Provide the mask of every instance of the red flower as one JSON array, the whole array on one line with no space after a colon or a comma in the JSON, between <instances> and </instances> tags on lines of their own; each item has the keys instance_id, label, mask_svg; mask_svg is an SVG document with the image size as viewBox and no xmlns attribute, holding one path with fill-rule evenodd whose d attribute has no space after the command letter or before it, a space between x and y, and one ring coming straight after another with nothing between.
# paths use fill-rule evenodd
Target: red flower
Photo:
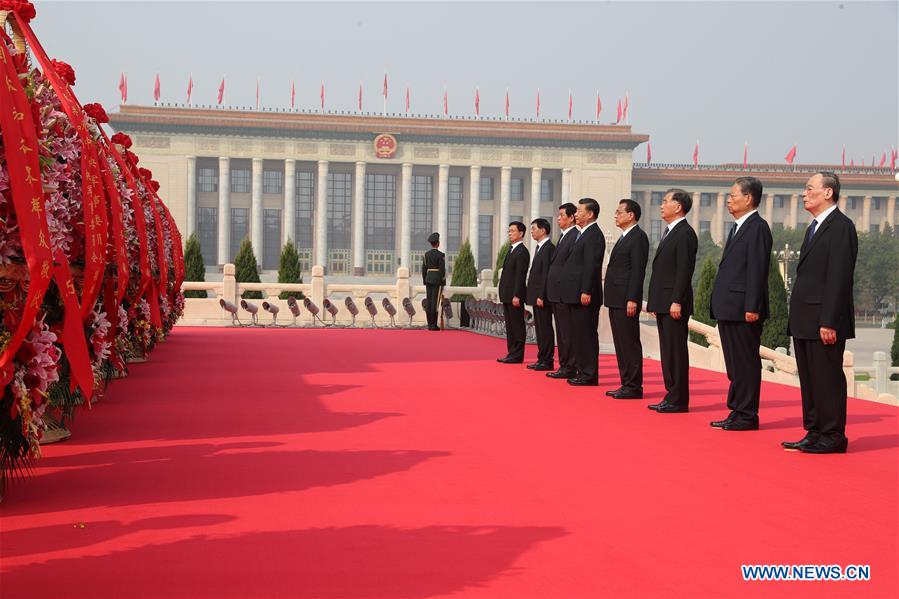
<instances>
[{"instance_id":1,"label":"red flower","mask_svg":"<svg viewBox=\"0 0 899 599\"><path fill-rule=\"evenodd\" d=\"M52 58L51 63L56 72L64 81L70 85L74 85L76 80L75 73L72 67L64 61L58 61Z\"/></svg>"},{"instance_id":2,"label":"red flower","mask_svg":"<svg viewBox=\"0 0 899 599\"><path fill-rule=\"evenodd\" d=\"M141 176L147 180L149 180L148 181L152 179L152 173L153 172L148 169L144 168L139 168L138 170Z\"/></svg>"},{"instance_id":3,"label":"red flower","mask_svg":"<svg viewBox=\"0 0 899 599\"><path fill-rule=\"evenodd\" d=\"M36 15L36 10L33 4L26 0L0 0L0 10L9 10L13 11L27 23L31 21Z\"/></svg>"},{"instance_id":4,"label":"red flower","mask_svg":"<svg viewBox=\"0 0 899 599\"><path fill-rule=\"evenodd\" d=\"M160 187L160 184L155 180L151 179L149 183L150 186L154 192L158 191Z\"/></svg>"},{"instance_id":5,"label":"red flower","mask_svg":"<svg viewBox=\"0 0 899 599\"><path fill-rule=\"evenodd\" d=\"M109 119L107 114L101 104L97 103L90 103L83 106L84 112L98 123L108 123Z\"/></svg>"},{"instance_id":6,"label":"red flower","mask_svg":"<svg viewBox=\"0 0 899 599\"><path fill-rule=\"evenodd\" d=\"M111 139L112 143L120 145L127 149L132 146L132 140L127 134L120 132L113 134Z\"/></svg>"},{"instance_id":7,"label":"red flower","mask_svg":"<svg viewBox=\"0 0 899 599\"><path fill-rule=\"evenodd\" d=\"M127 150L126 151L126 157L132 165L132 166L136 166L138 164L139 160L138 156L131 152Z\"/></svg>"}]
</instances>

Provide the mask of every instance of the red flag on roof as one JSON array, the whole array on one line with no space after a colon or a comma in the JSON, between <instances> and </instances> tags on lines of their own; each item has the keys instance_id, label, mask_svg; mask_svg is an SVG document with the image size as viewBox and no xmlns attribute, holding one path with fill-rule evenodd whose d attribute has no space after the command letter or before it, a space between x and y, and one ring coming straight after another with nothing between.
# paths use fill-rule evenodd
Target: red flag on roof
<instances>
[{"instance_id":1,"label":"red flag on roof","mask_svg":"<svg viewBox=\"0 0 899 599\"><path fill-rule=\"evenodd\" d=\"M510 102L508 89L506 90L505 103L505 114L507 120L509 117Z\"/></svg>"},{"instance_id":2,"label":"red flag on roof","mask_svg":"<svg viewBox=\"0 0 899 599\"><path fill-rule=\"evenodd\" d=\"M221 81L220 85L218 89L217 104L221 105L223 101L225 89L225 78L223 77Z\"/></svg>"},{"instance_id":3,"label":"red flag on roof","mask_svg":"<svg viewBox=\"0 0 899 599\"><path fill-rule=\"evenodd\" d=\"M886 160L886 153L885 151L882 155L881 159L878 166L882 168L883 167L885 166Z\"/></svg>"},{"instance_id":4,"label":"red flag on roof","mask_svg":"<svg viewBox=\"0 0 899 599\"><path fill-rule=\"evenodd\" d=\"M476 88L475 101L474 103L476 115L479 116L479 90L480 89Z\"/></svg>"},{"instance_id":5,"label":"red flag on roof","mask_svg":"<svg viewBox=\"0 0 899 599\"><path fill-rule=\"evenodd\" d=\"M325 89L323 79L321 83L320 94L320 99L321 107L322 111L324 111L325 101Z\"/></svg>"},{"instance_id":6,"label":"red flag on roof","mask_svg":"<svg viewBox=\"0 0 899 599\"><path fill-rule=\"evenodd\" d=\"M596 109L596 114L595 119L598 124L600 117L600 115L602 110L602 106L599 92L597 90Z\"/></svg>"},{"instance_id":7,"label":"red flag on roof","mask_svg":"<svg viewBox=\"0 0 899 599\"><path fill-rule=\"evenodd\" d=\"M845 168L846 164L845 157L846 159L846 151L845 144L844 144L842 149L841 160L841 166Z\"/></svg>"},{"instance_id":8,"label":"red flag on roof","mask_svg":"<svg viewBox=\"0 0 899 599\"><path fill-rule=\"evenodd\" d=\"M189 80L187 88L187 103L191 105L192 97L192 93L193 85L192 74L189 75Z\"/></svg>"},{"instance_id":9,"label":"red flag on roof","mask_svg":"<svg viewBox=\"0 0 899 599\"><path fill-rule=\"evenodd\" d=\"M748 142L744 142L743 164L743 168L746 169L748 166Z\"/></svg>"},{"instance_id":10,"label":"red flag on roof","mask_svg":"<svg viewBox=\"0 0 899 599\"><path fill-rule=\"evenodd\" d=\"M260 102L260 82L258 78L257 77L256 88L256 108L257 112L259 110Z\"/></svg>"},{"instance_id":11,"label":"red flag on roof","mask_svg":"<svg viewBox=\"0 0 899 599\"><path fill-rule=\"evenodd\" d=\"M785 160L787 164L792 165L796 155L797 150L797 146L795 144L790 150L785 157Z\"/></svg>"},{"instance_id":12,"label":"red flag on roof","mask_svg":"<svg viewBox=\"0 0 899 599\"><path fill-rule=\"evenodd\" d=\"M572 119L573 107L573 98L572 93L569 89L568 117L568 118L569 123Z\"/></svg>"},{"instance_id":13,"label":"red flag on roof","mask_svg":"<svg viewBox=\"0 0 899 599\"><path fill-rule=\"evenodd\" d=\"M448 94L446 89L445 87L443 98L443 108L444 116L448 116Z\"/></svg>"},{"instance_id":14,"label":"red flag on roof","mask_svg":"<svg viewBox=\"0 0 899 599\"><path fill-rule=\"evenodd\" d=\"M362 112L363 98L363 87L361 81L360 83L358 93L358 98L357 102L358 110Z\"/></svg>"},{"instance_id":15,"label":"red flag on roof","mask_svg":"<svg viewBox=\"0 0 899 599\"><path fill-rule=\"evenodd\" d=\"M629 93L626 93L626 94L623 106L623 112L622 110L624 120L627 124L628 118L629 97Z\"/></svg>"},{"instance_id":16,"label":"red flag on roof","mask_svg":"<svg viewBox=\"0 0 899 599\"><path fill-rule=\"evenodd\" d=\"M405 112L408 113L410 109L410 90L408 86L407 85L405 96Z\"/></svg>"},{"instance_id":17,"label":"red flag on roof","mask_svg":"<svg viewBox=\"0 0 899 599\"><path fill-rule=\"evenodd\" d=\"M899 159L899 151L895 150L891 150L891 170L895 171L896 169L896 162L898 157Z\"/></svg>"},{"instance_id":18,"label":"red flag on roof","mask_svg":"<svg viewBox=\"0 0 899 599\"><path fill-rule=\"evenodd\" d=\"M540 92L539 87L537 91L536 104L536 118L540 119Z\"/></svg>"},{"instance_id":19,"label":"red flag on roof","mask_svg":"<svg viewBox=\"0 0 899 599\"><path fill-rule=\"evenodd\" d=\"M383 96L385 100L387 99L388 95L388 79L386 71L385 73L383 83Z\"/></svg>"},{"instance_id":20,"label":"red flag on roof","mask_svg":"<svg viewBox=\"0 0 899 599\"><path fill-rule=\"evenodd\" d=\"M622 103L620 98L619 97L617 104L617 111L616 124L619 124L621 122L623 113L622 108Z\"/></svg>"},{"instance_id":21,"label":"red flag on roof","mask_svg":"<svg viewBox=\"0 0 899 599\"><path fill-rule=\"evenodd\" d=\"M295 108L295 83L296 82L292 81L291 86L291 109Z\"/></svg>"},{"instance_id":22,"label":"red flag on roof","mask_svg":"<svg viewBox=\"0 0 899 599\"><path fill-rule=\"evenodd\" d=\"M120 80L118 88L120 92L121 101L123 104L127 102L127 80L126 76L123 71L120 76Z\"/></svg>"},{"instance_id":23,"label":"red flag on roof","mask_svg":"<svg viewBox=\"0 0 899 599\"><path fill-rule=\"evenodd\" d=\"M698 166L699 154L699 146L698 141L697 141L694 147L693 156L692 155L693 161L693 163L694 167Z\"/></svg>"},{"instance_id":24,"label":"red flag on roof","mask_svg":"<svg viewBox=\"0 0 899 599\"><path fill-rule=\"evenodd\" d=\"M154 90L154 100L158 102L160 100L161 94L160 78L158 72L155 77Z\"/></svg>"},{"instance_id":25,"label":"red flag on roof","mask_svg":"<svg viewBox=\"0 0 899 599\"><path fill-rule=\"evenodd\" d=\"M652 155L651 148L651 143L647 142L647 164L651 164Z\"/></svg>"}]
</instances>

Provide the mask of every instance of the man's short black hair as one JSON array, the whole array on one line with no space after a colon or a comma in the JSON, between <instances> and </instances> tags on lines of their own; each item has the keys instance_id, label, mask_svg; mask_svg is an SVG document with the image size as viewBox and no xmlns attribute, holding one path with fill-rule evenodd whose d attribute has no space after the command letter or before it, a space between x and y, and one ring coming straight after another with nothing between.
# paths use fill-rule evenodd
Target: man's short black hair
<instances>
[{"instance_id":1,"label":"man's short black hair","mask_svg":"<svg viewBox=\"0 0 899 599\"><path fill-rule=\"evenodd\" d=\"M640 205L635 200L628 198L619 200L619 204L624 206L626 212L634 214L636 223L640 220L642 211Z\"/></svg>"},{"instance_id":2,"label":"man's short black hair","mask_svg":"<svg viewBox=\"0 0 899 599\"><path fill-rule=\"evenodd\" d=\"M822 175L822 183L823 187L832 189L833 194L832 199L834 203L838 202L840 193L841 185L838 175L830 171L820 171L816 174Z\"/></svg>"},{"instance_id":3,"label":"man's short black hair","mask_svg":"<svg viewBox=\"0 0 899 599\"><path fill-rule=\"evenodd\" d=\"M566 202L559 206L559 210L564 210L566 214L569 218L574 217L576 210L576 206L570 202Z\"/></svg>"},{"instance_id":4,"label":"man's short black hair","mask_svg":"<svg viewBox=\"0 0 899 599\"><path fill-rule=\"evenodd\" d=\"M523 234L525 233L526 229L526 227L524 223L520 221L513 221L509 223L509 227L514 226Z\"/></svg>"},{"instance_id":5,"label":"man's short black hair","mask_svg":"<svg viewBox=\"0 0 899 599\"><path fill-rule=\"evenodd\" d=\"M544 218L537 218L532 221L531 224L536 226L544 231L548 236L551 231L551 226L548 220Z\"/></svg>"},{"instance_id":6,"label":"man's short black hair","mask_svg":"<svg viewBox=\"0 0 899 599\"><path fill-rule=\"evenodd\" d=\"M584 205L586 209L592 213L594 219L597 219L599 215L600 209L598 202L592 198L586 197L579 200L579 204Z\"/></svg>"},{"instance_id":7,"label":"man's short black hair","mask_svg":"<svg viewBox=\"0 0 899 599\"><path fill-rule=\"evenodd\" d=\"M672 194L672 201L678 202L681 206L685 216L692 209L692 195L680 188L672 188L667 191L665 195Z\"/></svg>"}]
</instances>

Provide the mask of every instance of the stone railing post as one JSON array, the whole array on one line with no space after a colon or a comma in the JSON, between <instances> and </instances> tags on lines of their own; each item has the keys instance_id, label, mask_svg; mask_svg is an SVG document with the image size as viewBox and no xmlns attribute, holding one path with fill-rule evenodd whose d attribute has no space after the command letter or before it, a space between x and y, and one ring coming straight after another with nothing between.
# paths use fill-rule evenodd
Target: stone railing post
<instances>
[{"instance_id":1,"label":"stone railing post","mask_svg":"<svg viewBox=\"0 0 899 599\"><path fill-rule=\"evenodd\" d=\"M887 390L887 382L889 378L889 361L886 352L880 351L875 351L873 355L875 386L878 393L885 393Z\"/></svg>"},{"instance_id":2,"label":"stone railing post","mask_svg":"<svg viewBox=\"0 0 899 599\"><path fill-rule=\"evenodd\" d=\"M479 299L488 299L487 288L492 287L493 285L493 269L483 269L481 273L479 288L480 287Z\"/></svg>"},{"instance_id":3,"label":"stone railing post","mask_svg":"<svg viewBox=\"0 0 899 599\"><path fill-rule=\"evenodd\" d=\"M850 351L844 351L843 358L843 369L847 384L847 395L850 397L855 397L857 392L856 385L854 367L854 354Z\"/></svg>"},{"instance_id":4,"label":"stone railing post","mask_svg":"<svg viewBox=\"0 0 899 599\"><path fill-rule=\"evenodd\" d=\"M235 275L235 265L230 263L224 265L223 270L222 297L227 301L237 305L238 301L237 286Z\"/></svg>"},{"instance_id":5,"label":"stone railing post","mask_svg":"<svg viewBox=\"0 0 899 599\"><path fill-rule=\"evenodd\" d=\"M402 309L402 298L411 298L411 286L409 276L409 269L405 267L400 267L397 271L396 294L397 309Z\"/></svg>"},{"instance_id":6,"label":"stone railing post","mask_svg":"<svg viewBox=\"0 0 899 599\"><path fill-rule=\"evenodd\" d=\"M320 308L322 308L325 297L324 267L320 265L316 265L312 267L311 273L312 277L311 283L312 285L312 301Z\"/></svg>"}]
</instances>

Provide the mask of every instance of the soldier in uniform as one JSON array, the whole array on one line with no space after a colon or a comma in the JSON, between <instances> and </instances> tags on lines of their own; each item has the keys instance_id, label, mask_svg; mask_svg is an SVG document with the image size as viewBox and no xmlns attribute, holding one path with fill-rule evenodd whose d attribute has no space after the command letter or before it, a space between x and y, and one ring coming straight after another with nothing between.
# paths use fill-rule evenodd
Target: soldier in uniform
<instances>
[{"instance_id":1,"label":"soldier in uniform","mask_svg":"<svg viewBox=\"0 0 899 599\"><path fill-rule=\"evenodd\" d=\"M426 287L427 307L426 312L429 331L438 331L438 296L440 288L446 285L445 254L438 249L439 243L439 233L434 232L427 238L432 248L425 253L423 257L422 274L423 282Z\"/></svg>"}]
</instances>

